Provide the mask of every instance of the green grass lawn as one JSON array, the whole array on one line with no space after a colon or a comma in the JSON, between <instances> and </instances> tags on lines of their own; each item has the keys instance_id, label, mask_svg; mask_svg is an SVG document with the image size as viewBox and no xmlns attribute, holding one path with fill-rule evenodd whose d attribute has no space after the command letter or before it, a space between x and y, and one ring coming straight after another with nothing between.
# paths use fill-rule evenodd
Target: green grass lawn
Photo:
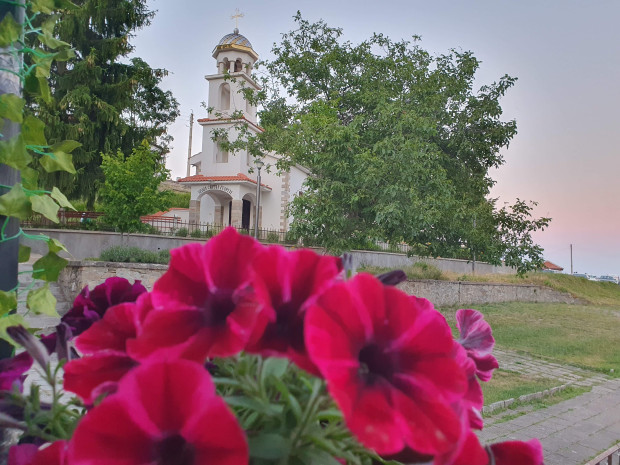
<instances>
[{"instance_id":1,"label":"green grass lawn","mask_svg":"<svg viewBox=\"0 0 620 465\"><path fill-rule=\"evenodd\" d=\"M492 327L497 347L525 352L536 357L543 357L607 373L613 368L616 376L620 371L620 308L590 305L586 306L559 304L521 303L503 303L478 305L472 306L484 314L486 319ZM441 310L453 327L454 325L454 309Z\"/></svg>"},{"instance_id":2,"label":"green grass lawn","mask_svg":"<svg viewBox=\"0 0 620 465\"><path fill-rule=\"evenodd\" d=\"M484 396L484 404L488 405L498 401L506 400L512 398L516 399L521 395L539 392L559 385L560 383L556 380L548 378L534 377L507 370L498 369L494 372L493 377L488 383L481 383Z\"/></svg>"}]
</instances>

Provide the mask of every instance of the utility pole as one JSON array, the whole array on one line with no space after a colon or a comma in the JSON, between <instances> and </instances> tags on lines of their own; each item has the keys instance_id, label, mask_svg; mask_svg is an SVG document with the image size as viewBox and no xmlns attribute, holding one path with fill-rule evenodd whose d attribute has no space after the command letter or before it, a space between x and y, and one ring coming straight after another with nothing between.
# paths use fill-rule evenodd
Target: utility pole
<instances>
[{"instance_id":1,"label":"utility pole","mask_svg":"<svg viewBox=\"0 0 620 465\"><path fill-rule=\"evenodd\" d=\"M570 259L571 275L573 275L573 246L574 245L570 244Z\"/></svg>"},{"instance_id":2,"label":"utility pole","mask_svg":"<svg viewBox=\"0 0 620 465\"><path fill-rule=\"evenodd\" d=\"M186 176L189 177L190 175L190 170L191 166L190 162L192 150L192 140L193 124L194 118L193 109L190 115L189 141L188 152L187 171Z\"/></svg>"},{"instance_id":3,"label":"utility pole","mask_svg":"<svg viewBox=\"0 0 620 465\"><path fill-rule=\"evenodd\" d=\"M14 53L13 44L5 48L0 49L0 95L10 93L22 96L20 77L16 74L21 71L21 56ZM18 284L18 261L19 239L13 239L0 243L0 290L7 291L15 289ZM14 2L1 2L0 7L0 21L4 19L10 13L18 24L23 24L25 11L24 0ZM9 188L0 187L0 195L7 193L13 185L18 184L21 180L19 171L4 164L0 164L0 184ZM0 228L6 227L2 230L5 238L16 236L19 231L19 219L12 217L0 216ZM19 135L21 129L20 125L5 118L2 130L2 140L7 141ZM11 357L13 350L12 346L4 341L0 341L0 359Z\"/></svg>"}]
</instances>

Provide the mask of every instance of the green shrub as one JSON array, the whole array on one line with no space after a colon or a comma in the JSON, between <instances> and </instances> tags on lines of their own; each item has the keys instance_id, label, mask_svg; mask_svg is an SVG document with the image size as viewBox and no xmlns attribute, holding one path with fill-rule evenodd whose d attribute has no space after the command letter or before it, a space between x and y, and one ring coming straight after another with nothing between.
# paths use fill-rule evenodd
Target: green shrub
<instances>
[{"instance_id":1,"label":"green shrub","mask_svg":"<svg viewBox=\"0 0 620 465\"><path fill-rule=\"evenodd\" d=\"M194 229L190 234L191 237L195 238L199 238L203 237L203 235L200 229Z\"/></svg>"},{"instance_id":2,"label":"green shrub","mask_svg":"<svg viewBox=\"0 0 620 465\"><path fill-rule=\"evenodd\" d=\"M442 271L434 265L429 264L425 262L416 262L413 266L409 267L404 270L409 278L414 279L424 279L439 280L446 279L443 275Z\"/></svg>"},{"instance_id":3,"label":"green shrub","mask_svg":"<svg viewBox=\"0 0 620 465\"><path fill-rule=\"evenodd\" d=\"M104 261L126 263L141 263L164 264L168 264L170 256L168 250L162 250L155 252L136 247L117 246L101 251L100 260Z\"/></svg>"},{"instance_id":4,"label":"green shrub","mask_svg":"<svg viewBox=\"0 0 620 465\"><path fill-rule=\"evenodd\" d=\"M187 237L189 232L187 228L183 227L183 228L178 229L175 233L176 236L181 237Z\"/></svg>"},{"instance_id":5,"label":"green shrub","mask_svg":"<svg viewBox=\"0 0 620 465\"><path fill-rule=\"evenodd\" d=\"M213 229L207 229L204 233L204 237L208 239L209 238L213 237L214 233Z\"/></svg>"}]
</instances>

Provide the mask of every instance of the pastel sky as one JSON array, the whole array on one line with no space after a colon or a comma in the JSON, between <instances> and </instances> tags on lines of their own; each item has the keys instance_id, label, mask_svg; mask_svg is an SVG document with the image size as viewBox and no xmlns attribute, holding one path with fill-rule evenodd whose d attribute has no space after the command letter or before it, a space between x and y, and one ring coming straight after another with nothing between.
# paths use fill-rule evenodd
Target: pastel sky
<instances>
[{"instance_id":1,"label":"pastel sky","mask_svg":"<svg viewBox=\"0 0 620 465\"><path fill-rule=\"evenodd\" d=\"M239 21L239 28L262 58L269 58L272 44L294 27L293 16L298 9L307 20L323 19L331 26L344 28L344 39L357 43L378 31L395 40L408 39L413 35L422 35L421 45L432 53L439 54L453 48L472 51L483 62L478 75L480 85L492 82L505 74L518 77L517 83L502 101L505 120L517 119L518 134L503 154L507 163L492 174L497 183L491 195L509 203L518 198L538 201L537 215L553 217L551 227L534 237L545 249L545 257L570 272L570 243L573 247L573 271L594 274L620 274L620 153L619 119L620 103L620 2L616 0L395 0L388 1L311 0L239 0L235 3L200 0L151 0L148 6L158 11L151 26L138 32L132 42L136 47L135 53L154 67L167 68L170 72L163 85L180 101L181 116L170 130L175 139L167 162L174 178L185 175L189 132L189 114L193 110L197 118L205 116L199 102L207 100L207 84L203 76L215 72L212 50L222 36L233 31L234 23L230 18L237 7L246 15ZM201 128L195 123L193 153L200 151Z\"/></svg>"}]
</instances>

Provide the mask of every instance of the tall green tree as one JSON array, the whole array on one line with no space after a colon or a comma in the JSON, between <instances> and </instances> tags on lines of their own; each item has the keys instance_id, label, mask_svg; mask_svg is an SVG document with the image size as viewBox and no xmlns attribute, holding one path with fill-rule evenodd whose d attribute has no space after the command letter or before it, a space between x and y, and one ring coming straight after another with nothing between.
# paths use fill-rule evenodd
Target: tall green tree
<instances>
[{"instance_id":1,"label":"tall green tree","mask_svg":"<svg viewBox=\"0 0 620 465\"><path fill-rule=\"evenodd\" d=\"M132 232L144 230L145 226L140 220L140 216L153 213L165 207L169 200L169 192L160 192L158 188L161 182L165 181L169 173L159 154L151 148L147 142L144 141L126 155L119 149L116 154L102 155L102 170L105 178L100 194L106 221L115 226L122 232Z\"/></svg>"},{"instance_id":2,"label":"tall green tree","mask_svg":"<svg viewBox=\"0 0 620 465\"><path fill-rule=\"evenodd\" d=\"M130 40L136 31L149 25L155 12L149 11L146 0L77 0L79 9L64 13L55 31L55 36L71 45L75 50L76 57L72 61L55 65L50 82L53 99L50 103L39 99L30 102L30 108L46 125L46 135L50 141L78 139L83 145L73 153L77 176L62 174L45 177L45 181L58 186L69 195L86 199L88 208L93 207L98 187L102 180L101 153L109 153L118 150L127 153L146 139L161 156L168 152L170 139L166 127L178 117L178 103L171 93L160 88L161 81L167 74L166 70L152 68L141 58L127 59L133 50Z\"/></svg>"},{"instance_id":3,"label":"tall green tree","mask_svg":"<svg viewBox=\"0 0 620 465\"><path fill-rule=\"evenodd\" d=\"M309 23L298 13L296 17L297 29L283 35L281 42L273 47L273 60L261 63L270 79L262 80L266 90L259 122L266 131L255 139L241 137L230 145L249 146L254 153L272 150L283 155L280 168L296 163L311 169L303 194L293 200L291 210L294 216L292 231L302 238L311 239L337 252L379 240L408 243L421 252L439 256L482 256L493 264L508 256L526 269L542 261L540 250L520 245L531 240L531 232L546 226L548 219L535 220L528 209L519 216L497 210L489 194L494 182L488 171L503 164L501 149L507 146L517 132L516 121L503 121L499 100L517 79L505 75L495 82L475 90L474 81L480 63L471 52L453 50L435 57L422 49L416 36L412 41L393 41L379 33L356 45L342 40L342 30L330 27L323 22ZM516 243L502 240L509 232L506 228L524 228Z\"/></svg>"}]
</instances>

